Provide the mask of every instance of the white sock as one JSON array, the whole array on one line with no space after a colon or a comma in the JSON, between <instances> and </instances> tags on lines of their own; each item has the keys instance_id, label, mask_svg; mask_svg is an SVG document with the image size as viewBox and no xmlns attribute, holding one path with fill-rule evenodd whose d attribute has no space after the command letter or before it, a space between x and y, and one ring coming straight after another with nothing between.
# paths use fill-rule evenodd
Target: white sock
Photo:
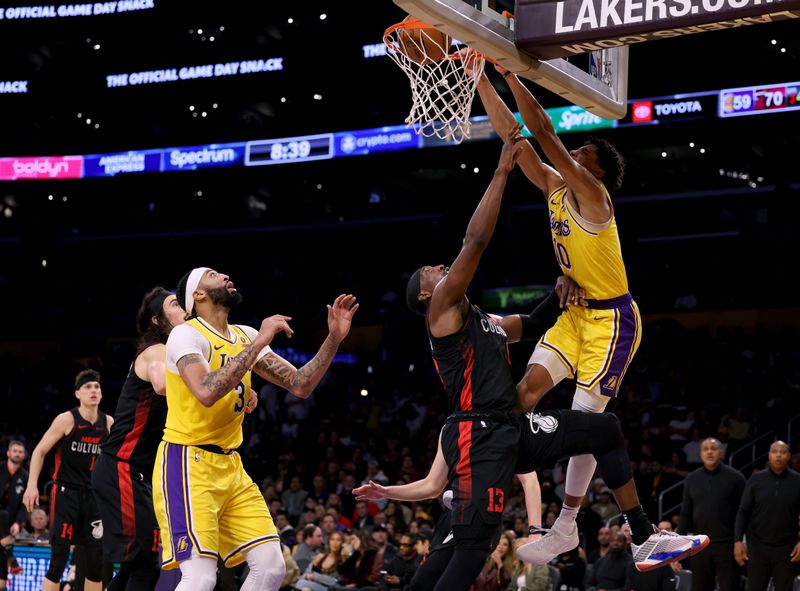
<instances>
[{"instance_id":1,"label":"white sock","mask_svg":"<svg viewBox=\"0 0 800 591\"><path fill-rule=\"evenodd\" d=\"M570 521L574 521L576 518L579 508L580 507L571 507L565 504L561 508L560 516L559 514L559 519L564 519Z\"/></svg>"}]
</instances>

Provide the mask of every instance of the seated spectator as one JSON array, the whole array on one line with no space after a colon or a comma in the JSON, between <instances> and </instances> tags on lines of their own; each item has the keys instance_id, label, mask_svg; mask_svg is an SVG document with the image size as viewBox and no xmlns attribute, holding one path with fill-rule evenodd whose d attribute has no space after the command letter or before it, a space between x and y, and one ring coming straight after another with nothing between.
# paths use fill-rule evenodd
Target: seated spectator
<instances>
[{"instance_id":1,"label":"seated spectator","mask_svg":"<svg viewBox=\"0 0 800 591\"><path fill-rule=\"evenodd\" d=\"M377 548L377 552L373 566L373 575L376 581L380 579L380 571L385 569L385 565L389 563L398 553L398 549L389 542L389 529L384 525L376 525L372 532L372 538Z\"/></svg>"},{"instance_id":2,"label":"seated spectator","mask_svg":"<svg viewBox=\"0 0 800 591\"><path fill-rule=\"evenodd\" d=\"M421 559L416 548L415 542L411 535L407 534L402 534L399 539L399 554L384 564L384 569L386 573L383 577L383 588L391 590L397 590L405 588L410 582L420 565Z\"/></svg>"},{"instance_id":3,"label":"seated spectator","mask_svg":"<svg viewBox=\"0 0 800 591\"><path fill-rule=\"evenodd\" d=\"M374 566L377 555L377 547L370 535L363 531L353 532L348 540L353 552L340 568L340 584L332 589L372 586L378 583L380 567L376 573Z\"/></svg>"},{"instance_id":4,"label":"seated spectator","mask_svg":"<svg viewBox=\"0 0 800 591\"><path fill-rule=\"evenodd\" d=\"M551 591L554 582L553 581L549 569L547 565L540 565L526 564L515 557L510 581L506 588L506 591ZM529 542L526 537L515 540L515 550L521 545Z\"/></svg>"},{"instance_id":5,"label":"seated spectator","mask_svg":"<svg viewBox=\"0 0 800 591\"><path fill-rule=\"evenodd\" d=\"M554 565L560 572L562 585L566 585L568 589L583 589L583 581L586 571L586 561L581 557L579 547L567 552L562 554L554 560Z\"/></svg>"},{"instance_id":6,"label":"seated spectator","mask_svg":"<svg viewBox=\"0 0 800 591\"><path fill-rule=\"evenodd\" d=\"M598 547L589 553L587 561L590 564L594 564L608 553L610 546L610 538L611 532L608 527L605 526L600 528L597 535Z\"/></svg>"},{"instance_id":7,"label":"seated spectator","mask_svg":"<svg viewBox=\"0 0 800 591\"><path fill-rule=\"evenodd\" d=\"M320 525L323 535L323 543L326 547L328 545L328 541L332 533L339 531L335 516L328 513L326 513L322 518Z\"/></svg>"},{"instance_id":8,"label":"seated spectator","mask_svg":"<svg viewBox=\"0 0 800 591\"><path fill-rule=\"evenodd\" d=\"M328 550L315 556L301 577L295 584L296 589L304 591L324 591L329 587L339 583L341 575L340 569L349 556L345 548L343 535L335 530L330 536L328 542Z\"/></svg>"},{"instance_id":9,"label":"seated spectator","mask_svg":"<svg viewBox=\"0 0 800 591\"><path fill-rule=\"evenodd\" d=\"M591 509L597 513L601 517L602 521L606 522L620 513L618 506L613 502L611 500L611 492L607 487L603 487L599 493L598 501L591 506Z\"/></svg>"},{"instance_id":10,"label":"seated spectator","mask_svg":"<svg viewBox=\"0 0 800 591\"><path fill-rule=\"evenodd\" d=\"M48 529L49 519L47 513L41 508L36 508L30 515L30 529L23 529L17 537L16 535L16 541L32 543L40 543L44 544L49 543L50 533Z\"/></svg>"},{"instance_id":11,"label":"seated spectator","mask_svg":"<svg viewBox=\"0 0 800 591\"><path fill-rule=\"evenodd\" d=\"M415 550L420 558L427 556L430 550L430 545L433 538L433 530L429 529L424 529L414 536Z\"/></svg>"},{"instance_id":12,"label":"seated spectator","mask_svg":"<svg viewBox=\"0 0 800 591\"><path fill-rule=\"evenodd\" d=\"M355 513L353 517L353 529L362 530L370 529L374 524L373 518L368 511L368 504L364 501L357 501L355 505Z\"/></svg>"},{"instance_id":13,"label":"seated spectator","mask_svg":"<svg viewBox=\"0 0 800 591\"><path fill-rule=\"evenodd\" d=\"M294 559L303 574L316 556L321 553L323 538L322 529L315 525L309 524L303 530L303 541L294 553Z\"/></svg>"},{"instance_id":14,"label":"seated spectator","mask_svg":"<svg viewBox=\"0 0 800 591\"><path fill-rule=\"evenodd\" d=\"M628 551L625 535L618 531L611 536L609 552L596 563L587 578L586 585L586 591L604 590L608 591L624 589L629 566L633 563L632 555Z\"/></svg>"},{"instance_id":15,"label":"seated spectator","mask_svg":"<svg viewBox=\"0 0 800 591\"><path fill-rule=\"evenodd\" d=\"M289 516L291 524L298 524L303 511L308 492L302 489L302 484L299 477L295 476L291 478L289 489L282 492L281 501Z\"/></svg>"},{"instance_id":16,"label":"seated spectator","mask_svg":"<svg viewBox=\"0 0 800 591\"><path fill-rule=\"evenodd\" d=\"M300 578L300 571L292 555L289 547L282 543L280 543L285 565L286 573L279 589L281 591L293 589L295 584Z\"/></svg>"},{"instance_id":17,"label":"seated spectator","mask_svg":"<svg viewBox=\"0 0 800 591\"><path fill-rule=\"evenodd\" d=\"M504 590L510 583L517 562L514 547L514 541L508 532L503 532L494 550L487 559L480 573L471 586L470 591L493 591Z\"/></svg>"},{"instance_id":18,"label":"seated spectator","mask_svg":"<svg viewBox=\"0 0 800 591\"><path fill-rule=\"evenodd\" d=\"M318 503L327 506L328 498L331 493L328 487L327 482L324 476L318 474L314 476L312 483L312 489L309 495L312 498Z\"/></svg>"},{"instance_id":19,"label":"seated spectator","mask_svg":"<svg viewBox=\"0 0 800 591\"><path fill-rule=\"evenodd\" d=\"M395 530L392 533L396 536L401 533L407 532L408 528L404 513L400 505L394 501L390 501L383 512L386 514L387 526L391 524Z\"/></svg>"},{"instance_id":20,"label":"seated spectator","mask_svg":"<svg viewBox=\"0 0 800 591\"><path fill-rule=\"evenodd\" d=\"M287 512L280 510L273 514L275 517L275 525L281 539L281 541L291 549L297 544L297 534L295 529L289 522Z\"/></svg>"}]
</instances>

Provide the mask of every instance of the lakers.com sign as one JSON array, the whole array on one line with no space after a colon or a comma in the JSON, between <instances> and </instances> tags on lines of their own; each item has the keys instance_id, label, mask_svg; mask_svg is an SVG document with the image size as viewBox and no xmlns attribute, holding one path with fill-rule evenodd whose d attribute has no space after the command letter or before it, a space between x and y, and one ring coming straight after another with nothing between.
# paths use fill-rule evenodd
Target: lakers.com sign
<instances>
[{"instance_id":1,"label":"lakers.com sign","mask_svg":"<svg viewBox=\"0 0 800 591\"><path fill-rule=\"evenodd\" d=\"M517 0L515 40L517 47L543 59L551 59L651 40L793 19L800 21L800 0L531 0Z\"/></svg>"}]
</instances>

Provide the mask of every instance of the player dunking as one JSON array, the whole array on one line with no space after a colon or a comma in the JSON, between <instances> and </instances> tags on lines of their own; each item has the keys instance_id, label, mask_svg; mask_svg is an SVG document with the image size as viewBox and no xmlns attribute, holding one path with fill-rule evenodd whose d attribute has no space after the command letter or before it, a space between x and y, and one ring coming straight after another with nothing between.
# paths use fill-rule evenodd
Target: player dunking
<instances>
[{"instance_id":1,"label":"player dunking","mask_svg":"<svg viewBox=\"0 0 800 591\"><path fill-rule=\"evenodd\" d=\"M530 359L527 371L519 386L520 407L529 412L547 391L566 377L576 377L577 383L572 409L600 413L615 395L641 340L641 319L638 309L629 292L613 208L607 188L612 190L620 186L625 164L616 149L604 139L592 138L576 150L568 151L557 137L549 116L517 76L498 67L509 84L526 125L554 167L545 165L527 140L523 144L519 164L524 173L547 196L552 238L557 260L564 274L574 279L587 293L588 307L570 305L539 341ZM551 531L538 542L538 551L543 562L578 545L575 517L596 467L596 460L590 454L571 458L567 471L565 499L561 514ZM502 138L517 121L484 74L478 82L478 91L494 128Z\"/></svg>"},{"instance_id":2,"label":"player dunking","mask_svg":"<svg viewBox=\"0 0 800 591\"><path fill-rule=\"evenodd\" d=\"M99 374L93 370L83 370L75 378L75 396L80 402L79 406L57 416L32 453L29 478L23 500L28 511L32 511L39 503L38 481L46 454L57 444L51 496L50 522L51 526L51 561L42 585L42 591L58 591L61 577L67 562L71 545L84 546L87 566L85 590L100 591L102 572L102 546L103 526L91 489L91 473L100 450L100 443L113 423L113 418L98 409L102 394Z\"/></svg>"},{"instance_id":3,"label":"player dunking","mask_svg":"<svg viewBox=\"0 0 800 591\"><path fill-rule=\"evenodd\" d=\"M242 442L242 421L250 389L251 371L303 398L307 398L325 374L342 340L347 336L357 305L352 295L340 295L328 309L329 334L316 356L299 370L271 350L268 345L279 331L292 335L288 317L278 315L265 319L259 329L228 324L229 311L243 299L228 276L206 267L199 267L186 274L179 283L176 296L191 318L172 330L166 345L166 391L168 410L163 440L158 449L153 477L155 511L161 530L164 568L180 567L182 577L177 591L210 591L215 587L218 557L231 567L246 560L251 571L242 587L244 591L278 590L285 573L284 561L279 543L279 536L259 489L245 472L236 449Z\"/></svg>"},{"instance_id":4,"label":"player dunking","mask_svg":"<svg viewBox=\"0 0 800 591\"><path fill-rule=\"evenodd\" d=\"M184 322L185 312L178 303L175 295L158 286L150 291L143 298L137 317L139 340L136 357L122 388L115 412L116 419L107 438L103 441L101 452L92 475L92 487L104 526L103 547L107 563L120 563L120 572L107 587L108 591L149 591L155 587L160 571L158 560L159 544L159 531L153 507L152 488L152 475L156 452L161 439L167 414L165 363L167 338L173 327Z\"/></svg>"}]
</instances>

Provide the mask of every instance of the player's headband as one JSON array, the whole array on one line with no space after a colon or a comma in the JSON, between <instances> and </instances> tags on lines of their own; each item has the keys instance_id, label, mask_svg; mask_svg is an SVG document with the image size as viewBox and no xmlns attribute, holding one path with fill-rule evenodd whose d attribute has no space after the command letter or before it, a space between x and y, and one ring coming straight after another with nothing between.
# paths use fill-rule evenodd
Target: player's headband
<instances>
[{"instance_id":1,"label":"player's headband","mask_svg":"<svg viewBox=\"0 0 800 591\"><path fill-rule=\"evenodd\" d=\"M169 297L173 293L166 290L164 290L159 293L148 303L147 308L147 312L148 318L152 318L154 316L158 317L163 308L163 304L167 297Z\"/></svg>"},{"instance_id":2,"label":"player's headband","mask_svg":"<svg viewBox=\"0 0 800 591\"><path fill-rule=\"evenodd\" d=\"M192 293L196 290L203 275L210 268L206 267L200 267L193 269L189 275L186 285L185 294L186 314L192 315L194 304Z\"/></svg>"}]
</instances>

